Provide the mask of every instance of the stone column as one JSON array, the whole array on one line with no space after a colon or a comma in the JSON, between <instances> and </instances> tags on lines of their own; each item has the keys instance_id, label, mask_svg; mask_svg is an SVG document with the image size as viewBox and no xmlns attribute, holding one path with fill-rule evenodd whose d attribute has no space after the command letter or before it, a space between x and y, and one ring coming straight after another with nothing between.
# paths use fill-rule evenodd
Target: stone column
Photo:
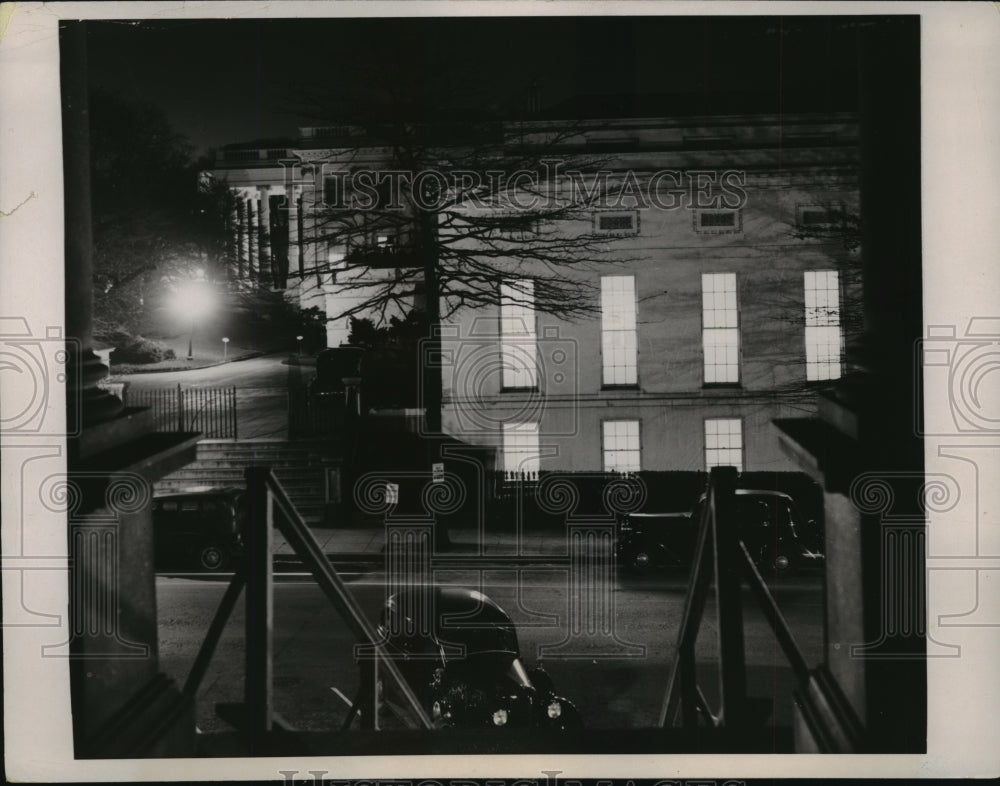
<instances>
[{"instance_id":1,"label":"stone column","mask_svg":"<svg viewBox=\"0 0 1000 786\"><path fill-rule=\"evenodd\" d=\"M262 184L258 189L258 219L259 263L260 276L267 279L273 287L275 281L274 271L272 267L272 258L270 238L270 207L269 203L270 187Z\"/></svg>"},{"instance_id":2,"label":"stone column","mask_svg":"<svg viewBox=\"0 0 1000 786\"><path fill-rule=\"evenodd\" d=\"M67 427L69 436L75 435L85 426L113 418L123 410L121 400L96 386L109 371L92 349L93 273L92 255L93 247L91 208L89 121L86 75L86 34L82 25L73 25L66 29L62 44L65 55L61 71L62 91L62 127L64 151L65 253L65 287L67 351ZM67 61L78 65L68 67Z\"/></svg>"},{"instance_id":3,"label":"stone column","mask_svg":"<svg viewBox=\"0 0 1000 786\"><path fill-rule=\"evenodd\" d=\"M245 203L246 204L247 224L247 245L248 273L251 280L256 280L259 278L258 255L258 247L257 226L255 220L254 199L248 198Z\"/></svg>"},{"instance_id":4,"label":"stone column","mask_svg":"<svg viewBox=\"0 0 1000 786\"><path fill-rule=\"evenodd\" d=\"M305 197L300 195L297 201L297 235L299 239L299 243L296 251L298 267L304 279L305 273L305 238L304 215Z\"/></svg>"},{"instance_id":5,"label":"stone column","mask_svg":"<svg viewBox=\"0 0 1000 786\"><path fill-rule=\"evenodd\" d=\"M238 280L240 276L239 241L239 224L238 205L237 201L234 197L228 205L227 218L227 241L228 271L231 278Z\"/></svg>"},{"instance_id":6,"label":"stone column","mask_svg":"<svg viewBox=\"0 0 1000 786\"><path fill-rule=\"evenodd\" d=\"M51 501L66 508L69 551L68 639L60 645L45 647L43 657L67 658L70 681L75 758L98 758L190 756L194 751L194 703L158 668L156 599L153 563L152 483L194 459L197 434L155 434L151 409L122 406L121 400L95 387L107 370L92 351L92 250L87 99L86 22L68 22L60 29L65 210L65 249L67 356L68 475L52 484Z\"/></svg>"},{"instance_id":7,"label":"stone column","mask_svg":"<svg viewBox=\"0 0 1000 786\"><path fill-rule=\"evenodd\" d=\"M300 250L299 241L299 187L291 184L286 195L286 201L288 213L288 224L289 240L288 247L289 265L290 269L293 258L297 259L297 267L300 278L303 274L303 261Z\"/></svg>"},{"instance_id":8,"label":"stone column","mask_svg":"<svg viewBox=\"0 0 1000 786\"><path fill-rule=\"evenodd\" d=\"M826 659L802 694L805 709L796 720L797 749L809 751L832 748L826 740L844 738L839 749L872 752L918 752L926 743L926 590L923 444L916 429L915 388L921 377L915 345L922 333L920 214L920 93L911 76L919 70L919 27L911 21L896 19L864 29L859 37L861 190L864 334L847 355L852 372L818 395L818 417L776 421L784 447L824 488L826 551Z\"/></svg>"},{"instance_id":9,"label":"stone column","mask_svg":"<svg viewBox=\"0 0 1000 786\"><path fill-rule=\"evenodd\" d=\"M238 276L241 281L249 275L247 264L248 256L247 248L248 244L248 230L246 206L245 200L242 195L238 195L236 201L237 212L238 216L237 235Z\"/></svg>"}]
</instances>

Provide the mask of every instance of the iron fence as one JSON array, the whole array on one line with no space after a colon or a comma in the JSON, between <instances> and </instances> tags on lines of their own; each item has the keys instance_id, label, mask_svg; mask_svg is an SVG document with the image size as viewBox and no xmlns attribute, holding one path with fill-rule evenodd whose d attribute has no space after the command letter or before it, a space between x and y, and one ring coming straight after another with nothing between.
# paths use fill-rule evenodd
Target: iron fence
<instances>
[{"instance_id":1,"label":"iron fence","mask_svg":"<svg viewBox=\"0 0 1000 786\"><path fill-rule=\"evenodd\" d=\"M183 389L180 384L173 388L133 389L127 386L122 392L123 403L130 407L146 407L152 409L155 429L161 432L201 432L205 438L222 439L236 439L238 435L236 405L236 388L193 388Z\"/></svg>"},{"instance_id":2,"label":"iron fence","mask_svg":"<svg viewBox=\"0 0 1000 786\"><path fill-rule=\"evenodd\" d=\"M341 438L353 434L361 412L361 407L357 386L349 386L343 391L326 395L314 395L306 386L295 385L288 388L288 430L290 439L324 439Z\"/></svg>"}]
</instances>

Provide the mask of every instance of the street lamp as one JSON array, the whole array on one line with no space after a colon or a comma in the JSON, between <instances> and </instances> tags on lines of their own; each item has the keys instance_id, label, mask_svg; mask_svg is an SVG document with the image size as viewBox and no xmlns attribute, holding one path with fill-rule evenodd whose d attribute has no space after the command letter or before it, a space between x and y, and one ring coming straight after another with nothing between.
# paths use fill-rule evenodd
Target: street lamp
<instances>
[{"instance_id":1,"label":"street lamp","mask_svg":"<svg viewBox=\"0 0 1000 786\"><path fill-rule=\"evenodd\" d=\"M302 356L302 341L304 337L301 335L296 335L296 339L298 343L297 346L298 347L297 351L297 355L300 360Z\"/></svg>"},{"instance_id":2,"label":"street lamp","mask_svg":"<svg viewBox=\"0 0 1000 786\"><path fill-rule=\"evenodd\" d=\"M228 342L231 340L227 337L222 337L222 341L224 349L223 359L224 363L227 359Z\"/></svg>"},{"instance_id":3,"label":"street lamp","mask_svg":"<svg viewBox=\"0 0 1000 786\"><path fill-rule=\"evenodd\" d=\"M193 360L193 337L198 323L208 316L214 308L214 297L209 283L203 277L203 270L200 277L180 283L174 291L173 310L183 320L190 321L191 327L187 356L187 360Z\"/></svg>"}]
</instances>

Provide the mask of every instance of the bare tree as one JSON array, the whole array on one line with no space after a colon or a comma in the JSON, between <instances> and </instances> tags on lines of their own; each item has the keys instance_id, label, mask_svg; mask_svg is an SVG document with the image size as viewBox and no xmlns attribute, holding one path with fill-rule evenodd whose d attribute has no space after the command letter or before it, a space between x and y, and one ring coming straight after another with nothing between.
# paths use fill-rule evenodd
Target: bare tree
<instances>
[{"instance_id":1,"label":"bare tree","mask_svg":"<svg viewBox=\"0 0 1000 786\"><path fill-rule=\"evenodd\" d=\"M318 120L338 133L329 143L336 154L323 163L324 194L312 234L301 240L330 248L337 260L334 282L346 305L327 319L366 315L379 323L422 304L429 324L424 356L433 356L440 347L440 325L460 309L500 305L502 283L516 283L504 295L540 311L571 320L597 312L599 305L593 277L573 274L610 263L631 261L625 254L607 252L616 238L594 232L593 211L597 205L613 205L623 195L621 182L613 176L572 189L566 172L593 173L607 166L608 160L583 153L580 123L504 120L508 112L474 99L483 87L462 82L463 71L448 63L394 64L392 51L381 51L339 83L345 87L297 96L297 107L312 107ZM422 388L428 434L441 435L442 378L424 369ZM516 282L531 284L518 290Z\"/></svg>"}]
</instances>

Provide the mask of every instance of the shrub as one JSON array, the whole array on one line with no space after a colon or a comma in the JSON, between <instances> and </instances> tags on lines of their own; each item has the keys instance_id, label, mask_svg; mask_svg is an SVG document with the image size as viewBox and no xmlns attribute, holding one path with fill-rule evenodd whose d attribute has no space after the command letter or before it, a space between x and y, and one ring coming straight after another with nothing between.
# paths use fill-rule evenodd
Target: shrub
<instances>
[{"instance_id":1,"label":"shrub","mask_svg":"<svg viewBox=\"0 0 1000 786\"><path fill-rule=\"evenodd\" d=\"M112 364L132 363L137 364L153 363L176 358L173 350L157 342L138 336L136 337L129 337L124 341L116 346L110 357Z\"/></svg>"}]
</instances>

